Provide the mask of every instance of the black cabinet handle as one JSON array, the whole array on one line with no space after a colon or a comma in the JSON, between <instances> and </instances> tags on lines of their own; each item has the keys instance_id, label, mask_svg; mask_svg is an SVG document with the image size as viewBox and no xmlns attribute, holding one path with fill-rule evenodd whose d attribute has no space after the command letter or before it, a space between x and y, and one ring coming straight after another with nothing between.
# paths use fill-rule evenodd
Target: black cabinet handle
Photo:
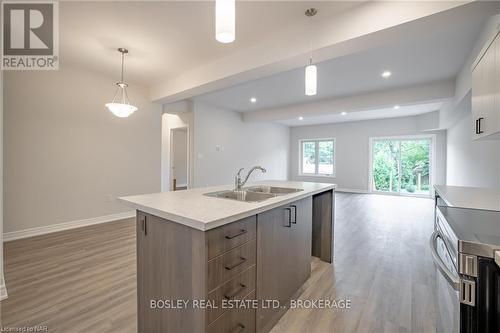
<instances>
[{"instance_id":1,"label":"black cabinet handle","mask_svg":"<svg viewBox=\"0 0 500 333\"><path fill-rule=\"evenodd\" d=\"M481 134L485 132L483 130L482 132L481 125L481 121L485 119L482 117L481 117L477 119L477 125L478 131L477 129L477 134Z\"/></svg>"},{"instance_id":2,"label":"black cabinet handle","mask_svg":"<svg viewBox=\"0 0 500 333\"><path fill-rule=\"evenodd\" d=\"M294 208L294 220L292 220L292 223L295 224L297 223L297 207L296 205L292 205L290 206Z\"/></svg>"},{"instance_id":3,"label":"black cabinet handle","mask_svg":"<svg viewBox=\"0 0 500 333\"><path fill-rule=\"evenodd\" d=\"M285 225L285 227L291 227L291 215L292 215L291 211L292 209L288 207L284 209L287 211L288 211L288 225Z\"/></svg>"},{"instance_id":4,"label":"black cabinet handle","mask_svg":"<svg viewBox=\"0 0 500 333\"><path fill-rule=\"evenodd\" d=\"M476 119L475 128L475 134L479 134L478 120L480 119Z\"/></svg>"},{"instance_id":5,"label":"black cabinet handle","mask_svg":"<svg viewBox=\"0 0 500 333\"><path fill-rule=\"evenodd\" d=\"M224 294L224 298L228 300L230 300L232 299L242 291L245 289L246 289L246 285L240 283L239 286L239 288L228 294Z\"/></svg>"},{"instance_id":6,"label":"black cabinet handle","mask_svg":"<svg viewBox=\"0 0 500 333\"><path fill-rule=\"evenodd\" d=\"M144 216L144 218L142 220L142 230L144 233L144 235L147 235L147 225L146 216Z\"/></svg>"},{"instance_id":7,"label":"black cabinet handle","mask_svg":"<svg viewBox=\"0 0 500 333\"><path fill-rule=\"evenodd\" d=\"M245 329L245 325L244 325L240 323L239 323L236 328L232 331L230 332L233 333L239 333L244 331Z\"/></svg>"},{"instance_id":8,"label":"black cabinet handle","mask_svg":"<svg viewBox=\"0 0 500 333\"><path fill-rule=\"evenodd\" d=\"M248 231L245 229L241 229L240 232L234 235L230 236L225 236L226 239L232 239L242 235L246 233Z\"/></svg>"},{"instance_id":9,"label":"black cabinet handle","mask_svg":"<svg viewBox=\"0 0 500 333\"><path fill-rule=\"evenodd\" d=\"M225 267L226 270L231 270L239 266L247 261L247 259L243 257L240 257L240 261L237 263L232 265L226 266Z\"/></svg>"}]
</instances>

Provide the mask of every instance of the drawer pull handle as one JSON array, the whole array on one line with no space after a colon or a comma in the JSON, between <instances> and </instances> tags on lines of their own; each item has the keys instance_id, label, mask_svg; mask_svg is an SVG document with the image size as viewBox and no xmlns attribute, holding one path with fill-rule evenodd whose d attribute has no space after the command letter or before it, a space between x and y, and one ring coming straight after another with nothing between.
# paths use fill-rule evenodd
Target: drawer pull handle
<instances>
[{"instance_id":1,"label":"drawer pull handle","mask_svg":"<svg viewBox=\"0 0 500 333\"><path fill-rule=\"evenodd\" d=\"M244 325L240 323L237 326L231 333L239 333L244 331L245 329L245 325Z\"/></svg>"},{"instance_id":2,"label":"drawer pull handle","mask_svg":"<svg viewBox=\"0 0 500 333\"><path fill-rule=\"evenodd\" d=\"M226 239L232 239L242 235L248 232L247 231L246 229L241 229L240 232L234 235L230 236L225 236Z\"/></svg>"},{"instance_id":3,"label":"drawer pull handle","mask_svg":"<svg viewBox=\"0 0 500 333\"><path fill-rule=\"evenodd\" d=\"M292 209L293 207L294 215L294 219L295 220L291 221L291 223L296 224L297 224L297 206L295 205L291 205Z\"/></svg>"},{"instance_id":4,"label":"drawer pull handle","mask_svg":"<svg viewBox=\"0 0 500 333\"><path fill-rule=\"evenodd\" d=\"M239 266L247 261L247 259L243 257L240 257L240 261L237 263L232 265L226 266L225 267L226 270L231 270Z\"/></svg>"},{"instance_id":5,"label":"drawer pull handle","mask_svg":"<svg viewBox=\"0 0 500 333\"><path fill-rule=\"evenodd\" d=\"M291 219L292 211L291 213L292 209L288 207L284 209L288 212L288 224L284 226L287 227L291 228L292 221Z\"/></svg>"},{"instance_id":6,"label":"drawer pull handle","mask_svg":"<svg viewBox=\"0 0 500 333\"><path fill-rule=\"evenodd\" d=\"M230 300L234 298L236 296L242 291L245 289L246 289L246 285L240 283L239 286L240 287L229 294L224 294L224 298L228 300Z\"/></svg>"}]
</instances>

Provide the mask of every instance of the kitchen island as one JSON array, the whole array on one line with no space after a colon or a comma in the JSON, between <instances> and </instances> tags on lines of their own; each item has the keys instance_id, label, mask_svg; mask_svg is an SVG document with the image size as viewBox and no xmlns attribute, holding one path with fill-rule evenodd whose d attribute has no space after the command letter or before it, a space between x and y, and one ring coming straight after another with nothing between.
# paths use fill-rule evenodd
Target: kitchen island
<instances>
[{"instance_id":1,"label":"kitchen island","mask_svg":"<svg viewBox=\"0 0 500 333\"><path fill-rule=\"evenodd\" d=\"M256 202L244 202L205 195L231 189L230 185L224 186L124 197L119 199L137 210L138 332L269 332L286 311L288 302L300 293L302 286L311 274L311 255L328 262L333 262L334 184L280 181L257 182L251 186L267 187L292 188L297 190L291 193L279 195Z\"/></svg>"}]
</instances>

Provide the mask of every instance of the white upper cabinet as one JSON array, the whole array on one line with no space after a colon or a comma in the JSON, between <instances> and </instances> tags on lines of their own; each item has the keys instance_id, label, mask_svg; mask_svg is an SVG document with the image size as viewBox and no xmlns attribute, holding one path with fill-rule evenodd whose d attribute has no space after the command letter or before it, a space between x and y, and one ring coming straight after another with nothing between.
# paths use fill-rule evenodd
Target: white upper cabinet
<instances>
[{"instance_id":1,"label":"white upper cabinet","mask_svg":"<svg viewBox=\"0 0 500 333\"><path fill-rule=\"evenodd\" d=\"M472 110L473 118L472 131L473 139L500 139L500 38L497 34L493 40L490 40L483 50L475 64L472 71Z\"/></svg>"}]
</instances>

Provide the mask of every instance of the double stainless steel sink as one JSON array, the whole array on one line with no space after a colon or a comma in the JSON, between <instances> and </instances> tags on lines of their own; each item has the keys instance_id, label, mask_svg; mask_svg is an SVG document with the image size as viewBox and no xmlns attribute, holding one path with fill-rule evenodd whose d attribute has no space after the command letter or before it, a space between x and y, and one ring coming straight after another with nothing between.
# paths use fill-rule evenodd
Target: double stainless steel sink
<instances>
[{"instance_id":1,"label":"double stainless steel sink","mask_svg":"<svg viewBox=\"0 0 500 333\"><path fill-rule=\"evenodd\" d=\"M204 194L207 196L246 202L258 202L262 201L282 195L303 191L303 189L293 188L289 188L269 186L252 186L250 187L243 188L240 190L227 190L215 192L208 193Z\"/></svg>"}]
</instances>

